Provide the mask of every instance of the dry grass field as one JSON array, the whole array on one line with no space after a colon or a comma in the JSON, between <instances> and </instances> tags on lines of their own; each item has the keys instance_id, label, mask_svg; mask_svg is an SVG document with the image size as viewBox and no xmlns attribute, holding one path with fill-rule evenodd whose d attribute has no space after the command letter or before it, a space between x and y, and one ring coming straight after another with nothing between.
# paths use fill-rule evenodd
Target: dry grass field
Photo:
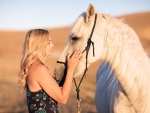
<instances>
[{"instance_id":1,"label":"dry grass field","mask_svg":"<svg viewBox=\"0 0 150 113\"><path fill-rule=\"evenodd\" d=\"M21 57L22 53L22 47L24 39L25 33L28 31L0 31L0 113L28 113L26 104L25 91L21 93L18 89L17 86L19 67ZM95 106L94 99L94 95L96 83L96 71L100 62L101 61L97 61L97 62L91 65L87 73L88 76L84 79L82 84L81 85L81 89L80 93L82 101L81 102L82 113L95 113L97 112ZM124 19L128 24L130 26L135 30L139 37L144 48L146 53L150 56L150 12L146 13L142 13L129 15L122 16L116 18L124 18ZM49 29L54 45L54 55L46 60L46 64L49 68L52 73L54 69L56 62L59 57L59 56L65 45L67 38L69 32L70 26L66 27L52 29ZM60 112L61 113L76 113L76 93L74 84L73 83L71 93L67 104L63 105L59 104ZM80 77L79 78L78 76L77 81L79 81Z\"/></svg>"}]
</instances>

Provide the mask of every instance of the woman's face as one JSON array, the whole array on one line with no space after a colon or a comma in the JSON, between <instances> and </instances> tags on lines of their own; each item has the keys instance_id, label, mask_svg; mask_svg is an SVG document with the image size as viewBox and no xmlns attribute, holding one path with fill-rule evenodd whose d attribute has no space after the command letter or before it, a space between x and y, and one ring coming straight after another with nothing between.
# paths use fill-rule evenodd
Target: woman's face
<instances>
[{"instance_id":1,"label":"woman's face","mask_svg":"<svg viewBox=\"0 0 150 113\"><path fill-rule=\"evenodd\" d=\"M48 56L52 56L53 54L53 46L54 46L52 42L50 35L49 38L48 44L46 50L46 55Z\"/></svg>"}]
</instances>

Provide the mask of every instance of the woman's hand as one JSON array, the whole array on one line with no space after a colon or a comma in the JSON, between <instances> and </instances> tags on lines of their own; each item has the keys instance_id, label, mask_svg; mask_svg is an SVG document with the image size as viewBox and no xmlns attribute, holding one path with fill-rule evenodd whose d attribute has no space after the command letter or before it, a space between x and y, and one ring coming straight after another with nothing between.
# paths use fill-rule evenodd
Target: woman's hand
<instances>
[{"instance_id":1,"label":"woman's hand","mask_svg":"<svg viewBox=\"0 0 150 113\"><path fill-rule=\"evenodd\" d=\"M74 71L78 64L82 59L83 54L82 56L82 50L81 49L77 49L72 55L71 58L69 53L67 56L67 58L68 70L72 71L74 74Z\"/></svg>"}]
</instances>

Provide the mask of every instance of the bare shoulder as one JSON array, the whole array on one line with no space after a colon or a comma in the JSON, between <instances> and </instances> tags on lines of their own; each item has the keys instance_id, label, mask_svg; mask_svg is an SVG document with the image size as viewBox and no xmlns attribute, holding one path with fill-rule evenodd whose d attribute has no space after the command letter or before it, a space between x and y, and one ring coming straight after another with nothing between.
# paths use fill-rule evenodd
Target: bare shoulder
<instances>
[{"instance_id":1,"label":"bare shoulder","mask_svg":"<svg viewBox=\"0 0 150 113\"><path fill-rule=\"evenodd\" d=\"M49 71L46 66L43 65L38 63L34 63L30 68L29 73L29 75L33 76L32 75L36 76L35 75L37 76L45 73L49 73Z\"/></svg>"},{"instance_id":2,"label":"bare shoulder","mask_svg":"<svg viewBox=\"0 0 150 113\"><path fill-rule=\"evenodd\" d=\"M39 83L40 82L42 81L43 83L43 80L48 79L50 74L49 73L49 69L48 71L47 67L42 64L36 62L32 64L29 70L28 76L27 79L28 86L31 91L36 91L40 89L41 89L41 87Z\"/></svg>"}]
</instances>

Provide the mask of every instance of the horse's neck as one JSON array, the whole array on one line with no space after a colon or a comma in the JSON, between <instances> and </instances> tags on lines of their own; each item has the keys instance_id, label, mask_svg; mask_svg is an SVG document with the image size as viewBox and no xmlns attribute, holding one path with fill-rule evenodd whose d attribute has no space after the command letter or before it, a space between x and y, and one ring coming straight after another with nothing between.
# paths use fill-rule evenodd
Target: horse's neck
<instances>
[{"instance_id":1,"label":"horse's neck","mask_svg":"<svg viewBox=\"0 0 150 113\"><path fill-rule=\"evenodd\" d=\"M133 106L138 110L142 110L146 108L147 110L147 106L145 105L150 105L150 99L148 100L150 93L150 88L148 84L149 84L150 76L150 67L149 60L144 51L135 33L131 33L133 32L132 29L129 29L126 33L122 34L118 34L118 40L116 37L110 36L106 37L107 39L105 43L105 48L103 52L103 56L102 57L108 61L109 61L120 83L126 94L125 94ZM124 37L120 37L126 34L129 34ZM110 32L112 31L107 31Z\"/></svg>"}]
</instances>

